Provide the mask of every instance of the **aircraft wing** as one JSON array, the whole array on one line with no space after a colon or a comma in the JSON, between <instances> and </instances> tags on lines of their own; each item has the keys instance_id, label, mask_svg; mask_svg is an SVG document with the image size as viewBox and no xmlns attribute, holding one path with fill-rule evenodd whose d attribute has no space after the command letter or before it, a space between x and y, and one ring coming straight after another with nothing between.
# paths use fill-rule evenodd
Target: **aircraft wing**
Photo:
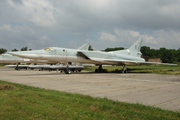
<instances>
[{"instance_id":1,"label":"aircraft wing","mask_svg":"<svg viewBox=\"0 0 180 120\"><path fill-rule=\"evenodd\" d=\"M104 61L109 62L117 62L115 63L120 64L133 65L178 65L176 64L163 63L155 62L144 62L132 61L128 61L124 60L126 61L120 60L106 59L104 59Z\"/></svg>"},{"instance_id":2,"label":"aircraft wing","mask_svg":"<svg viewBox=\"0 0 180 120\"><path fill-rule=\"evenodd\" d=\"M78 53L79 54L86 59L93 61L94 63L101 64L109 64L113 65L111 64L120 65L178 65L176 64L163 63L155 62L145 62L141 61L143 62L139 61L135 61L125 60L111 59L98 58L90 57L91 56L86 53L88 52L82 51L84 52L80 51L77 51Z\"/></svg>"}]
</instances>

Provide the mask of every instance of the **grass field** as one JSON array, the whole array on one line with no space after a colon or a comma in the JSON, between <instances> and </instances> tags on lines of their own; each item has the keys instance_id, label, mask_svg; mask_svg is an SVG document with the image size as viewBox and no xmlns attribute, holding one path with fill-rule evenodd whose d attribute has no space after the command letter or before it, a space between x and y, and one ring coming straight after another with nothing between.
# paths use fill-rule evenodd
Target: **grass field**
<instances>
[{"instance_id":1,"label":"grass field","mask_svg":"<svg viewBox=\"0 0 180 120\"><path fill-rule=\"evenodd\" d=\"M180 65L174 66L166 66L162 65L158 66L142 65L138 66L127 66L128 71L130 71L130 73L143 73L158 74L163 74L176 75L180 75ZM102 66L104 67L102 68L107 70L107 72L112 72L117 73L121 70L122 70L123 67L121 66ZM98 66L93 66L91 67L85 67L84 71L95 71L95 69L98 69ZM0 65L0 67L4 67L6 65Z\"/></svg>"},{"instance_id":2,"label":"grass field","mask_svg":"<svg viewBox=\"0 0 180 120\"><path fill-rule=\"evenodd\" d=\"M70 119L77 120L81 119L86 120L101 120L99 119L108 120L110 119L115 120L125 119L128 120L138 120L142 119L147 120L176 120L180 119L180 112L175 112L152 107L138 104L131 104L110 100L106 98L102 99L103 98L94 98L86 95L74 94L51 90L47 90L28 86L0 81L0 120L9 119L56 119Z\"/></svg>"},{"instance_id":3,"label":"grass field","mask_svg":"<svg viewBox=\"0 0 180 120\"><path fill-rule=\"evenodd\" d=\"M4 67L6 65L0 64L0 67Z\"/></svg>"},{"instance_id":4,"label":"grass field","mask_svg":"<svg viewBox=\"0 0 180 120\"><path fill-rule=\"evenodd\" d=\"M180 65L176 66L162 66L164 65L156 66L148 66L142 65L140 66L127 66L127 68L130 72L131 73L146 73L161 74L166 74L175 75L179 75L180 73ZM121 66L103 66L103 69L107 69L107 72L120 72L118 71L122 70L123 67ZM98 68L98 66L94 66L92 67L85 67L85 69L83 70L90 71L96 71L94 70Z\"/></svg>"}]
</instances>

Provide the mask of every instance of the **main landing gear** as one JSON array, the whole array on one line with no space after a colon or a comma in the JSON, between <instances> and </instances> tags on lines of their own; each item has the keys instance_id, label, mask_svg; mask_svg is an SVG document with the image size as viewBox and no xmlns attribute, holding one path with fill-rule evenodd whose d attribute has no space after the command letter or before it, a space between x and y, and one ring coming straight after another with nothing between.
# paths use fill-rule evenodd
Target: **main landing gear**
<instances>
[{"instance_id":1,"label":"main landing gear","mask_svg":"<svg viewBox=\"0 0 180 120\"><path fill-rule=\"evenodd\" d=\"M73 68L69 69L69 66L67 65L66 69L63 71L67 74L71 74L73 71L73 74L76 70L76 72L80 72L82 71L75 68L71 69ZM61 72L62 74L62 71Z\"/></svg>"},{"instance_id":2,"label":"main landing gear","mask_svg":"<svg viewBox=\"0 0 180 120\"><path fill-rule=\"evenodd\" d=\"M16 70L20 70L20 68L18 66L20 63L17 63L17 65L14 69Z\"/></svg>"},{"instance_id":3,"label":"main landing gear","mask_svg":"<svg viewBox=\"0 0 180 120\"><path fill-rule=\"evenodd\" d=\"M106 69L102 69L102 65L103 64L99 65L99 68L95 70L95 73L103 73L107 72Z\"/></svg>"},{"instance_id":4,"label":"main landing gear","mask_svg":"<svg viewBox=\"0 0 180 120\"><path fill-rule=\"evenodd\" d=\"M123 69L119 71L121 72L119 73L129 73L131 71L127 70L127 69L126 65L123 65Z\"/></svg>"},{"instance_id":5,"label":"main landing gear","mask_svg":"<svg viewBox=\"0 0 180 120\"><path fill-rule=\"evenodd\" d=\"M108 71L106 69L102 69L102 64L98 66L100 67L94 71L96 72L94 73L104 73ZM118 72L123 73L129 73L131 71L127 70L127 69L126 65L123 65L123 69Z\"/></svg>"}]
</instances>

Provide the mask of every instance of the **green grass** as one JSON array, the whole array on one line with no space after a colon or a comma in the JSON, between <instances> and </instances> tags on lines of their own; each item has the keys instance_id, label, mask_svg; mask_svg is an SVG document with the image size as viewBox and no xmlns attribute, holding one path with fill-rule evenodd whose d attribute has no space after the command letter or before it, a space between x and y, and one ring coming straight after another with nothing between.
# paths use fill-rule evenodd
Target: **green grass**
<instances>
[{"instance_id":1,"label":"green grass","mask_svg":"<svg viewBox=\"0 0 180 120\"><path fill-rule=\"evenodd\" d=\"M0 67L4 67L5 65L4 64L0 64Z\"/></svg>"},{"instance_id":2,"label":"green grass","mask_svg":"<svg viewBox=\"0 0 180 120\"><path fill-rule=\"evenodd\" d=\"M110 100L106 98L94 98L87 95L76 94L72 94L64 92L56 91L52 90L48 90L17 84L0 81L0 85L2 89L0 91L0 119L4 120L5 119L71 119L75 120L79 119L88 120L97 120L104 119L104 120L108 119L117 120L121 119L132 120L132 119L137 120L141 119L148 120L146 119L153 120L171 120L180 119L180 113L161 109L143 105L139 104L131 104Z\"/></svg>"},{"instance_id":3,"label":"green grass","mask_svg":"<svg viewBox=\"0 0 180 120\"><path fill-rule=\"evenodd\" d=\"M179 75L180 73L180 65L176 66L162 66L164 65L156 66L148 66L142 65L140 66L127 66L127 69L130 70L130 73L146 73L161 74L177 75ZM121 66L103 66L103 69L107 69L107 72L120 72L118 71L122 70L123 67ZM98 68L98 66L94 66L92 67L85 67L85 69L83 70L88 71L96 71L94 70Z\"/></svg>"}]
</instances>

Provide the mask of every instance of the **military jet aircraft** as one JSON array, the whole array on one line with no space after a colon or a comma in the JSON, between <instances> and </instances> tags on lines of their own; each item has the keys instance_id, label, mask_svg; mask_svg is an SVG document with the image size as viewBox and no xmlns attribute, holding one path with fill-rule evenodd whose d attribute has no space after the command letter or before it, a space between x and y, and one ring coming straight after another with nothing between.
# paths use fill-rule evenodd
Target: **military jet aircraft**
<instances>
[{"instance_id":1,"label":"military jet aircraft","mask_svg":"<svg viewBox=\"0 0 180 120\"><path fill-rule=\"evenodd\" d=\"M1 54L0 57L0 63L59 63L56 61L52 61L44 59L43 60L39 59L30 59L32 58L28 59L30 58L18 57L13 55L7 54ZM78 48L78 50L88 50L89 46L89 44L85 43L87 44L85 44ZM26 52L28 52L27 50ZM16 53L15 51L14 53Z\"/></svg>"},{"instance_id":2,"label":"military jet aircraft","mask_svg":"<svg viewBox=\"0 0 180 120\"><path fill-rule=\"evenodd\" d=\"M19 57L13 55L7 54L1 54L0 57L0 63L17 63L17 65L6 65L6 67L13 68L15 68L17 70L24 69L28 69L29 66L34 67L32 66L37 67L38 65L37 66L31 65L33 64L29 65L19 65L19 63L46 63L53 64L58 63L57 61L45 60L35 59L31 59ZM85 44L78 48L78 50L88 50L89 46L89 44L85 43L87 44ZM71 72L70 70L80 70L80 67L78 66L71 66L71 68L69 70L69 72ZM48 66L46 65L41 65L42 68L46 68ZM48 65L49 67L48 69L50 69L50 67L52 65ZM59 69L62 68L61 66ZM63 68L64 70L64 65ZM51 68L51 70L52 69L54 68ZM83 69L82 67L81 70ZM57 69L57 66L56 67Z\"/></svg>"},{"instance_id":3,"label":"military jet aircraft","mask_svg":"<svg viewBox=\"0 0 180 120\"><path fill-rule=\"evenodd\" d=\"M9 52L9 54L25 58L39 60L47 60L59 62L63 63L74 62L82 63L99 64L99 68L94 71L97 72L104 72L105 70L101 68L103 64L108 65L118 65L123 66L123 70L121 72L123 73L128 72L126 66L129 65L152 65L150 64L157 65L176 65L174 64L163 63L153 62L144 62L146 61L142 58L141 57L142 53L140 51L141 46L143 39L144 38L140 38L128 49L124 50L120 50L111 52L93 51L89 51L81 49L73 49L63 48L51 47L40 50L29 51L15 52ZM67 67L68 69L68 64Z\"/></svg>"}]
</instances>

